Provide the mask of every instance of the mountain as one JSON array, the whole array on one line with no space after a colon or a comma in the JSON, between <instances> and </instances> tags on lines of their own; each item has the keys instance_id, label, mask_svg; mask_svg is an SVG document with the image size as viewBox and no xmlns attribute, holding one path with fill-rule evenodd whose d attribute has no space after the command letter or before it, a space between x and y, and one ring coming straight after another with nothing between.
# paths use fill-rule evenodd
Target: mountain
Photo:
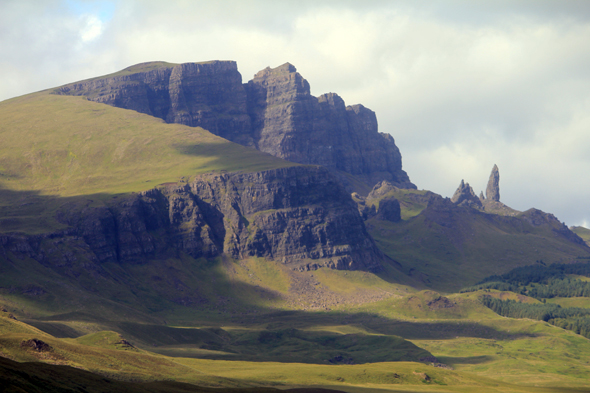
<instances>
[{"instance_id":1,"label":"mountain","mask_svg":"<svg viewBox=\"0 0 590 393\"><path fill-rule=\"evenodd\" d=\"M534 209L519 213L500 202L500 172L494 165L486 194L478 197L464 180L452 199L415 187L401 167L401 156L391 136L378 132L375 113L360 105L346 106L338 95L311 96L308 82L289 64L262 70L244 84L234 61L179 64L156 62L133 66L119 72L0 102L0 243L0 303L6 311L0 318L0 355L15 360L67 364L118 379L148 381L154 369L158 378L222 387L290 387L311 386L397 389L396 385L444 385L463 390L498 391L532 391L522 375L538 377L541 385L587 387L588 364L567 355L573 352L590 353L586 338L539 321L517 321L500 317L482 303L483 296L540 303L524 294L487 288L464 293L452 293L493 275L503 274L523 266L586 261L590 256L590 248L553 215ZM21 373L20 385L62 369L0 363L0 373ZM554 301L587 307L585 298ZM153 388L188 390L192 387L163 384ZM532 364L530 347L545 348ZM98 381L95 376L81 373L74 378ZM566 368L553 368L555 359Z\"/></svg>"},{"instance_id":2,"label":"mountain","mask_svg":"<svg viewBox=\"0 0 590 393\"><path fill-rule=\"evenodd\" d=\"M202 63L171 64L165 63L145 63L130 67L115 74L62 86L54 91L59 94L80 95L93 101L152 115L168 122L200 127L229 140L293 162L323 166L333 171L354 175L369 187L382 180L387 180L402 188L415 188L402 168L401 155L392 137L386 133L378 133L376 114L362 105L345 106L344 102L337 94L329 93L316 98L310 94L310 85L296 70L294 66L288 63L273 69L267 68L259 72L248 83L243 84L235 61L213 61ZM354 187L354 183L347 182L348 187Z\"/></svg>"},{"instance_id":3,"label":"mountain","mask_svg":"<svg viewBox=\"0 0 590 393\"><path fill-rule=\"evenodd\" d=\"M347 107L335 93L311 97L308 82L289 64L262 70L244 85L234 61L176 64L158 62L138 64L117 73L2 102L0 114L4 120L0 128L4 141L0 164L2 179L0 221L0 255L19 271L20 260L28 258L61 274L79 275L92 274L118 281L118 274L105 271L105 264L136 265L168 258L266 258L298 272L325 268L381 272L387 280L452 290L471 285L486 276L542 259L559 262L589 254L588 246L552 216L536 211L519 213L499 201L499 169L494 165L484 198L478 198L464 181L449 203L437 194L416 190L401 167L401 156L390 135L378 133L375 113L359 105ZM169 297L172 301L201 298L196 291L190 295ZM234 145L228 139L248 146Z\"/></svg>"}]
</instances>

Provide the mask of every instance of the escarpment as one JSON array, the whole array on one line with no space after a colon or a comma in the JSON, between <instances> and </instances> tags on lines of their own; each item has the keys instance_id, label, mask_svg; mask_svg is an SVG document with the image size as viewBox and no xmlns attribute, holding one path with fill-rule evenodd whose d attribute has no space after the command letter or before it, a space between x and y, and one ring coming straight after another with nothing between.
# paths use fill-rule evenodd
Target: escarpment
<instances>
[{"instance_id":1,"label":"escarpment","mask_svg":"<svg viewBox=\"0 0 590 393\"><path fill-rule=\"evenodd\" d=\"M82 95L91 100L156 116L168 122L201 127L221 137L297 163L324 166L332 171L353 174L370 187L385 179L400 188L416 188L402 168L401 155L391 135L379 132L375 113L361 105L347 106L337 94L330 93L317 97L311 96L309 83L288 63L273 69L267 68L257 73L251 81L243 85L235 61L212 61L201 63L189 63L177 65L165 63L146 63L127 68L119 73L63 86L54 91L59 94ZM347 185L346 176L340 178Z\"/></svg>"},{"instance_id":2,"label":"escarpment","mask_svg":"<svg viewBox=\"0 0 590 393\"><path fill-rule=\"evenodd\" d=\"M246 86L249 99L249 111L252 121L257 149L297 163L321 165L333 170L349 173L360 176L371 186L382 180L387 180L403 188L415 188L402 168L401 155L390 134L378 133L376 114L362 105L346 106L341 97L334 93L328 93L316 98L310 94L310 85L296 70L291 64L288 63L274 69L268 68L259 72Z\"/></svg>"},{"instance_id":3,"label":"escarpment","mask_svg":"<svg viewBox=\"0 0 590 393\"><path fill-rule=\"evenodd\" d=\"M381 253L368 233L354 203L346 192L328 171L320 167L306 167L297 166L252 173L207 174L199 176L192 182L165 186L129 196L103 207L65 206L58 214L61 221L69 225L68 230L48 235L23 237L3 234L0 240L0 252L29 257L49 266L67 266L69 260L86 259L90 265L110 262L140 264L149 259L187 254L195 258L214 257L225 254L237 259L252 257L263 257L276 260L298 270L312 270L323 266L343 270L380 270Z\"/></svg>"}]
</instances>

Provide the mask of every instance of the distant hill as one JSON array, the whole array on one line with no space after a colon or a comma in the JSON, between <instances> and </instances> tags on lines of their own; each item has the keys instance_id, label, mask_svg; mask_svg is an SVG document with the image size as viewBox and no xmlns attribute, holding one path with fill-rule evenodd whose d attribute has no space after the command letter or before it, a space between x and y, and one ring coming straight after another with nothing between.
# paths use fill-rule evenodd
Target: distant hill
<instances>
[{"instance_id":1,"label":"distant hill","mask_svg":"<svg viewBox=\"0 0 590 393\"><path fill-rule=\"evenodd\" d=\"M399 189L386 182L378 184L365 200L356 199L360 209L364 211L367 227L381 249L395 262L396 267L429 287L444 291L455 291L465 286L472 285L487 276L504 273L516 267L530 265L538 261L549 263L565 263L590 257L590 248L578 235L587 233L580 229L572 231L554 216L536 209L519 212L500 202L499 183L499 169L494 164L487 189L487 198L482 195L478 198L469 185L463 180L451 200L429 192ZM400 211L398 220L384 219L379 215L380 205L390 197L399 202ZM374 206L374 214L366 214L369 205Z\"/></svg>"}]
</instances>

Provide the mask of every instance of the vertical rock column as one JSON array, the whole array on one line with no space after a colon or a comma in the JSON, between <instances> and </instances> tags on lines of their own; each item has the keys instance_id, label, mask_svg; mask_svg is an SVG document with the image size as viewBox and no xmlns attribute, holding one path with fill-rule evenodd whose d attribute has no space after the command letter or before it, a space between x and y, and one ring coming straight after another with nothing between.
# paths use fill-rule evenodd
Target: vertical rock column
<instances>
[{"instance_id":1,"label":"vertical rock column","mask_svg":"<svg viewBox=\"0 0 590 393\"><path fill-rule=\"evenodd\" d=\"M499 182L500 177L499 172L497 165L494 165L490 175L486 190L486 199L493 201L500 201Z\"/></svg>"}]
</instances>

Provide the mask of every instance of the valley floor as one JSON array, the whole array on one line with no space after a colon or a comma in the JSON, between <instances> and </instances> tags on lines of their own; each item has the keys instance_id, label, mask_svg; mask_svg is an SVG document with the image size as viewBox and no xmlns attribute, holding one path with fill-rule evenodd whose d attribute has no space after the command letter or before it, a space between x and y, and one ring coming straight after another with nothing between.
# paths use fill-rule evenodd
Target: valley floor
<instances>
[{"instance_id":1,"label":"valley floor","mask_svg":"<svg viewBox=\"0 0 590 393\"><path fill-rule=\"evenodd\" d=\"M364 281L378 279L360 272L316 271L296 274L301 280L301 288L312 293L339 293L332 304L314 304L312 298L300 300L306 309L294 309L294 296L284 297L279 308L272 310L264 297L259 300L268 306L238 313L217 311L182 313L177 311L162 314L167 324L142 321L95 321L81 313L17 321L7 312L0 313L0 355L21 362L38 362L72 366L114 380L145 382L161 380L176 381L211 388L250 388L263 387L283 389L311 387L351 392L584 392L590 390L590 339L539 321L500 317L477 301L481 293L474 292L444 296L432 291L417 291L395 284ZM374 301L346 302L346 288L364 287L377 287L364 298ZM252 272L239 276L255 281L261 274L255 261L232 266ZM47 344L48 349L37 349L28 344L33 338ZM379 298L378 292L387 293Z\"/></svg>"}]
</instances>

